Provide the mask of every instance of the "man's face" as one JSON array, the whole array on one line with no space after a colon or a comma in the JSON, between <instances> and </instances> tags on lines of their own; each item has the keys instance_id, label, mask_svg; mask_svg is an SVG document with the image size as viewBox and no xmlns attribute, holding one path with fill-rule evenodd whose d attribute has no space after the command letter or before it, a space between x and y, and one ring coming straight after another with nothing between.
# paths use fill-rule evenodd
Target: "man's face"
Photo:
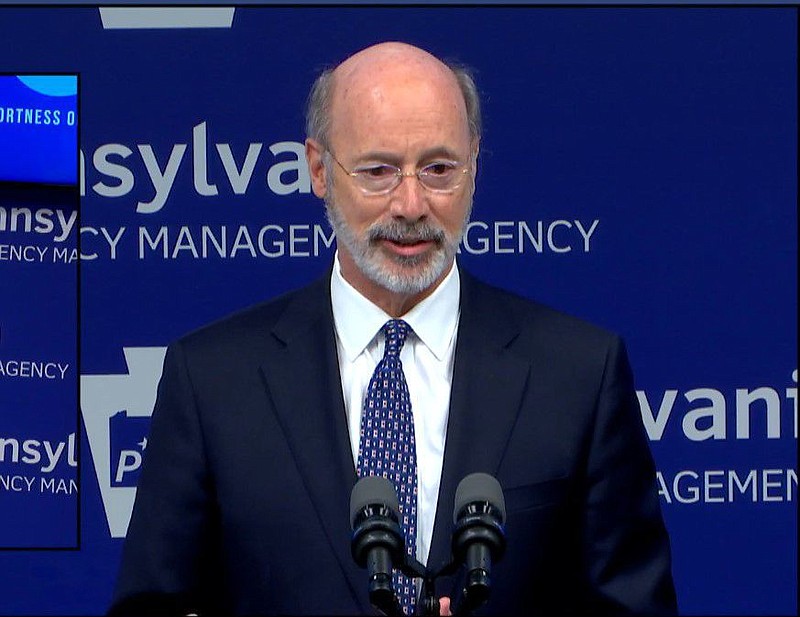
<instances>
[{"instance_id":1,"label":"man's face","mask_svg":"<svg viewBox=\"0 0 800 617\"><path fill-rule=\"evenodd\" d=\"M431 76L401 69L374 78L350 80L346 94L341 92L345 84L338 84L331 111L330 154L320 154L325 168L321 176L313 174L315 193L325 200L328 217L336 233L343 271L349 266L368 282L395 293L417 295L439 282L451 264L469 216L474 188L474 156L477 145L471 142L462 95L454 79L448 74ZM396 188L384 195L365 194L356 178L350 176L333 160L333 155L347 171L387 163L409 174L435 162L455 162L467 165L468 169L457 188L449 193L431 192L415 177L404 177Z\"/></svg>"}]
</instances>

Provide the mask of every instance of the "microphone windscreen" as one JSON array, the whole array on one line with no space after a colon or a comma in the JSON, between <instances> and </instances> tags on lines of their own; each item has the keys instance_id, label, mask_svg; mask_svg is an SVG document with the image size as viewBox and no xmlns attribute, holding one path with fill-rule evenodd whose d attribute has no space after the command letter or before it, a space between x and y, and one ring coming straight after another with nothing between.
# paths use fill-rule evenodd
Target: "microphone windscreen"
<instances>
[{"instance_id":1,"label":"microphone windscreen","mask_svg":"<svg viewBox=\"0 0 800 617\"><path fill-rule=\"evenodd\" d=\"M463 478L457 487L454 502L453 522L457 524L459 515L464 507L474 502L488 502L500 512L501 524L505 522L506 514L505 503L502 489L498 481L492 476L485 473L479 472L470 474Z\"/></svg>"},{"instance_id":2,"label":"microphone windscreen","mask_svg":"<svg viewBox=\"0 0 800 617\"><path fill-rule=\"evenodd\" d=\"M399 503L394 485L387 478L376 476L365 476L358 481L352 489L350 501L350 514L351 528L355 525L356 517L366 506L383 505L387 507L399 518Z\"/></svg>"}]
</instances>

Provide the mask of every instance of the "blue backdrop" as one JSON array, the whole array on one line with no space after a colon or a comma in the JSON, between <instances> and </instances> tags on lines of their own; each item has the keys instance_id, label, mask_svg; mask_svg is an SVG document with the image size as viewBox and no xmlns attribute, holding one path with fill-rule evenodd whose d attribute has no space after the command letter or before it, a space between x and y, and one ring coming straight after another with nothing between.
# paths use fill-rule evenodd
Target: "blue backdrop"
<instances>
[{"instance_id":1,"label":"blue backdrop","mask_svg":"<svg viewBox=\"0 0 800 617\"><path fill-rule=\"evenodd\" d=\"M240 8L209 12L202 28L197 13L166 28L104 8L3 9L0 13L0 59L15 71L80 71L81 78L82 213L79 228L81 252L81 364L80 549L71 552L9 551L0 554L0 614L101 613L110 599L165 345L180 334L234 310L306 283L326 270L334 249L321 205L311 193L302 153L304 100L317 70L371 43L398 38L474 67L483 96L485 124L473 221L461 246L461 264L482 278L618 331L628 343L644 420L657 463L662 506L672 540L680 609L687 614L789 614L797 612L797 9L570 8ZM12 525L23 497L0 488L0 527ZM30 438L62 411L42 405ZM16 281L2 263L4 298ZM1 418L0 437L9 435Z\"/></svg>"}]
</instances>

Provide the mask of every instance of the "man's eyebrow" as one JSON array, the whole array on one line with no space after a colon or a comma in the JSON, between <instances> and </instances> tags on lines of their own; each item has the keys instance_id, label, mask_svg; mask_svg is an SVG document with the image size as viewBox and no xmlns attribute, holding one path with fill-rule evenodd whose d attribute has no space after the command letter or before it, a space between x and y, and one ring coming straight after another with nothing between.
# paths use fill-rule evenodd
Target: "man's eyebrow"
<instances>
[{"instance_id":1,"label":"man's eyebrow","mask_svg":"<svg viewBox=\"0 0 800 617\"><path fill-rule=\"evenodd\" d=\"M403 164L403 157L394 152L383 151L379 150L373 150L361 154L356 158L357 164L362 164L369 161L379 161L399 167ZM459 155L452 149L443 145L429 148L423 151L419 157L418 164L438 158L444 158L450 160L460 160Z\"/></svg>"},{"instance_id":2,"label":"man's eyebrow","mask_svg":"<svg viewBox=\"0 0 800 617\"><path fill-rule=\"evenodd\" d=\"M422 161L439 158L443 158L451 160L459 160L460 158L458 153L446 146L439 146L423 151L420 160Z\"/></svg>"}]
</instances>

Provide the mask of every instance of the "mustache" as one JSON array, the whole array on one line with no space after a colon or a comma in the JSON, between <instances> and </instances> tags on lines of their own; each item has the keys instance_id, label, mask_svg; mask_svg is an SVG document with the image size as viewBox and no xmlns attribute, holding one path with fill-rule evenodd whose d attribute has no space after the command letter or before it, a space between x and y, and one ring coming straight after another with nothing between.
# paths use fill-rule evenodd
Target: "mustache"
<instances>
[{"instance_id":1,"label":"mustache","mask_svg":"<svg viewBox=\"0 0 800 617\"><path fill-rule=\"evenodd\" d=\"M381 240L387 240L403 244L409 244L426 241L441 243L446 239L444 230L425 221L413 222L394 220L386 223L374 223L367 231L367 238L370 243Z\"/></svg>"}]
</instances>

